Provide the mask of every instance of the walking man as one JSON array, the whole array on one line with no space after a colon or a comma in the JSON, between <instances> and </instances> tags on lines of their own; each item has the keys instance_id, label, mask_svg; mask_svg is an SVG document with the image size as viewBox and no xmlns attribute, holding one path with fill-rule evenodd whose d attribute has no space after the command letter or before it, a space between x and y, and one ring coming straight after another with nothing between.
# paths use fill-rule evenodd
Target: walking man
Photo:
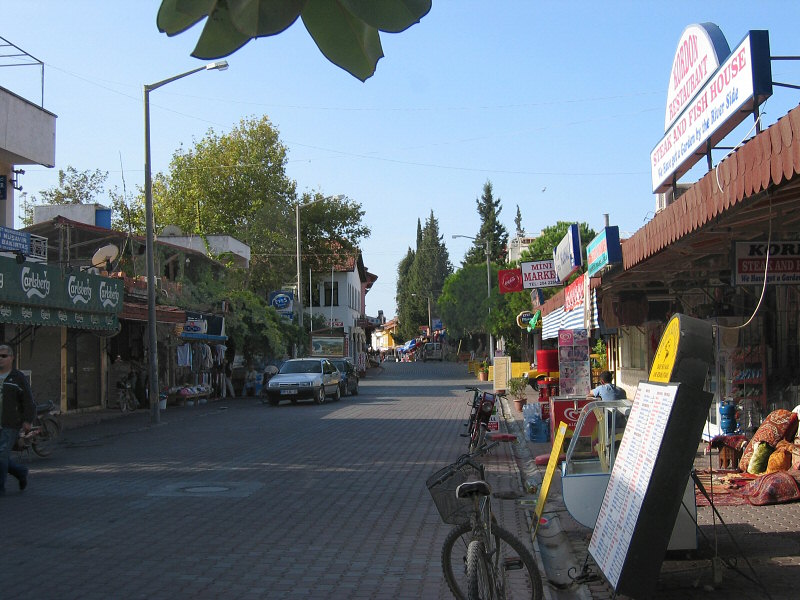
<instances>
[{"instance_id":1,"label":"walking man","mask_svg":"<svg viewBox=\"0 0 800 600\"><path fill-rule=\"evenodd\" d=\"M11 457L11 452L19 435L20 427L28 432L35 417L35 406L33 402L31 390L28 380L20 370L13 368L14 360L14 351L12 347L4 344L0 344L0 496L5 495L5 484L8 472L17 479L21 491L27 487L28 468L13 461Z\"/></svg>"}]
</instances>

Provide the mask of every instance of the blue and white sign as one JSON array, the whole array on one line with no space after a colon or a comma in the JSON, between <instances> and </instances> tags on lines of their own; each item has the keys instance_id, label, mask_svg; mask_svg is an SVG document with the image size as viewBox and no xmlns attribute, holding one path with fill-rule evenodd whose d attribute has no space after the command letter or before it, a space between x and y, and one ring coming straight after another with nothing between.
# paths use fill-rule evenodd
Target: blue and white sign
<instances>
[{"instance_id":1,"label":"blue and white sign","mask_svg":"<svg viewBox=\"0 0 800 600\"><path fill-rule=\"evenodd\" d=\"M31 238L30 233L15 230L0 225L0 250L5 251L19 251L29 255Z\"/></svg>"},{"instance_id":2,"label":"blue and white sign","mask_svg":"<svg viewBox=\"0 0 800 600\"><path fill-rule=\"evenodd\" d=\"M587 273L590 277L605 267L609 265L622 263L622 255L619 237L619 230L617 226L611 226L603 229L587 246Z\"/></svg>"},{"instance_id":3,"label":"blue and white sign","mask_svg":"<svg viewBox=\"0 0 800 600\"><path fill-rule=\"evenodd\" d=\"M270 292L268 299L271 306L283 317L291 320L293 317L293 291L287 290L283 290L279 291L274 291Z\"/></svg>"},{"instance_id":4,"label":"blue and white sign","mask_svg":"<svg viewBox=\"0 0 800 600\"><path fill-rule=\"evenodd\" d=\"M553 258L554 266L559 282L564 283L572 273L582 266L581 243L579 228L577 224L571 224L568 229L566 234L553 252Z\"/></svg>"}]
</instances>

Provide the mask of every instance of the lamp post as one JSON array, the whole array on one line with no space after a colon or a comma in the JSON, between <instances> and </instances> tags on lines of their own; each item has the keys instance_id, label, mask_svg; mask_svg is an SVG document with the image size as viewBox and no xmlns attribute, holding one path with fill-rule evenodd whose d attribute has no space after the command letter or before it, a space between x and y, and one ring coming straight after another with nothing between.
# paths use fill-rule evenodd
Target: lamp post
<instances>
[{"instance_id":1,"label":"lamp post","mask_svg":"<svg viewBox=\"0 0 800 600\"><path fill-rule=\"evenodd\" d=\"M301 278L301 249L300 226L300 208L308 206L326 199L322 197L305 203L298 202L296 205L296 257L297 279L297 286L296 301L298 309L298 325L302 330L303 322L302 285Z\"/></svg>"},{"instance_id":2,"label":"lamp post","mask_svg":"<svg viewBox=\"0 0 800 600\"><path fill-rule=\"evenodd\" d=\"M432 335L432 330L431 307L431 299L430 295L426 295L427 302L428 316L428 335ZM421 294L411 293L411 295L418 298Z\"/></svg>"},{"instance_id":3,"label":"lamp post","mask_svg":"<svg viewBox=\"0 0 800 600\"><path fill-rule=\"evenodd\" d=\"M484 243L486 257L487 275L487 286L488 310L488 314L491 315L491 274L490 259L489 240L465 235L455 234L451 236L453 239L460 238L465 238ZM489 323L487 321L487 329L489 332L489 357L491 362L493 362L494 352L494 342Z\"/></svg>"},{"instance_id":4,"label":"lamp post","mask_svg":"<svg viewBox=\"0 0 800 600\"><path fill-rule=\"evenodd\" d=\"M145 170L146 247L146 264L148 291L147 301L148 305L148 391L152 412L152 421L156 423L160 422L157 347L157 340L155 286L154 241L154 225L151 170L149 93L169 83L203 70L224 70L228 68L228 62L223 60L208 64L158 82L144 85Z\"/></svg>"}]
</instances>

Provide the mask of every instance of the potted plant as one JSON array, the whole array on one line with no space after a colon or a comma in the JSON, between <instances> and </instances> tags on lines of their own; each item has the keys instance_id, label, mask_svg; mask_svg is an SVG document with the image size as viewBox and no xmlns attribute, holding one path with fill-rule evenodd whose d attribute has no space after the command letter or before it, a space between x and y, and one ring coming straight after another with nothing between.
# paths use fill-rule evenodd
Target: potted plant
<instances>
[{"instance_id":1,"label":"potted plant","mask_svg":"<svg viewBox=\"0 0 800 600\"><path fill-rule=\"evenodd\" d=\"M479 374L479 381L488 381L489 367L487 361L482 361L478 374Z\"/></svg>"},{"instance_id":2,"label":"potted plant","mask_svg":"<svg viewBox=\"0 0 800 600\"><path fill-rule=\"evenodd\" d=\"M527 403L526 388L528 384L526 378L520 377L515 378L508 379L508 392L513 398L517 410L521 412L523 410L523 406Z\"/></svg>"}]
</instances>

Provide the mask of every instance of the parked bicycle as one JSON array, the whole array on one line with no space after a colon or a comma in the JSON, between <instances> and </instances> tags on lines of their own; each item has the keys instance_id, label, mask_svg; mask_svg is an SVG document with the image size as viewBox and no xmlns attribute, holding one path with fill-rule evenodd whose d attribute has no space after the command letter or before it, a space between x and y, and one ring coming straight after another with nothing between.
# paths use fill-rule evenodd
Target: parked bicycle
<instances>
[{"instance_id":1,"label":"parked bicycle","mask_svg":"<svg viewBox=\"0 0 800 600\"><path fill-rule=\"evenodd\" d=\"M123 412L134 411L140 407L139 402L133 391L136 382L137 374L132 370L125 378L117 382L117 389L118 407Z\"/></svg>"},{"instance_id":2,"label":"parked bicycle","mask_svg":"<svg viewBox=\"0 0 800 600\"><path fill-rule=\"evenodd\" d=\"M40 457L47 457L52 454L62 430L62 426L58 416L60 412L52 401L36 405L36 417L29 432L21 431L14 449L21 452L32 451Z\"/></svg>"},{"instance_id":3,"label":"parked bicycle","mask_svg":"<svg viewBox=\"0 0 800 600\"><path fill-rule=\"evenodd\" d=\"M465 425L468 429L467 433L463 435L469 438L469 452L473 452L484 445L491 415L494 411L498 396L498 394L486 392L474 387L467 387L466 390L472 392L471 410L468 422Z\"/></svg>"},{"instance_id":4,"label":"parked bicycle","mask_svg":"<svg viewBox=\"0 0 800 600\"><path fill-rule=\"evenodd\" d=\"M491 508L491 487L485 480L484 466L475 459L497 445L496 440L464 456L435 473L425 481L443 521L455 526L447 536L443 545L441 557L444 576L453 595L459 600L515 599L520 598L539 600L543 598L542 580L531 553L519 539L498 524Z\"/></svg>"}]
</instances>

